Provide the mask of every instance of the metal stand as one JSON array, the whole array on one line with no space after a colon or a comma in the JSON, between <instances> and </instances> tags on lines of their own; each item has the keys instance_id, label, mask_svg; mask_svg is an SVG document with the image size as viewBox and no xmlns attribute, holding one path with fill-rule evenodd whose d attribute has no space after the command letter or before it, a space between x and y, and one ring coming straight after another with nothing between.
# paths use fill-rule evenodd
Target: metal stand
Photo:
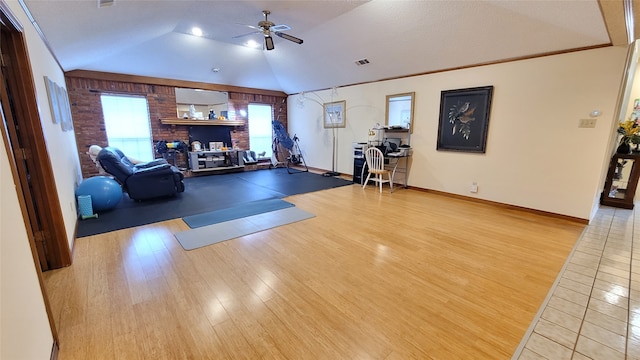
<instances>
[{"instance_id":1,"label":"metal stand","mask_svg":"<svg viewBox=\"0 0 640 360\"><path fill-rule=\"evenodd\" d=\"M300 150L298 143L298 138L295 134L293 139L294 145L292 150L290 150L290 155L287 159L287 172L290 174L302 172L307 172L309 171L305 161ZM292 163L294 165L298 165L302 164L305 170L291 168Z\"/></svg>"},{"instance_id":2,"label":"metal stand","mask_svg":"<svg viewBox=\"0 0 640 360\"><path fill-rule=\"evenodd\" d=\"M335 133L336 129L334 128L331 130L333 131L332 154L332 170L324 173L321 175L325 177L339 176L340 174L341 173L335 171L336 165L336 145L337 145L336 141L336 137Z\"/></svg>"},{"instance_id":3,"label":"metal stand","mask_svg":"<svg viewBox=\"0 0 640 360\"><path fill-rule=\"evenodd\" d=\"M272 122L275 135L273 142L273 150L275 159L278 160L278 145L281 145L289 151L289 155L286 159L286 163L287 173L292 174L302 172L309 172L308 168L304 159L298 143L298 138L295 134L292 140L289 136L283 125L279 121L275 120ZM300 165L304 166L304 170L292 168L291 165ZM275 167L282 163L279 161L273 166Z\"/></svg>"},{"instance_id":4,"label":"metal stand","mask_svg":"<svg viewBox=\"0 0 640 360\"><path fill-rule=\"evenodd\" d=\"M286 162L280 161L279 154L280 154L279 147L280 144L277 138L274 137L272 144L272 153L270 169L273 168L277 168L283 166L285 166Z\"/></svg>"}]
</instances>

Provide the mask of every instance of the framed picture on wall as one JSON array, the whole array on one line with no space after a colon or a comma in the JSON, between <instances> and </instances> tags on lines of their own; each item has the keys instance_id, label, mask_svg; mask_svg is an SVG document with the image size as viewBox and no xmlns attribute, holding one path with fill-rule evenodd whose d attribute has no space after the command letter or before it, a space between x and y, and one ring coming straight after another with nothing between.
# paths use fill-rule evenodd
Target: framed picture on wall
<instances>
[{"instance_id":1,"label":"framed picture on wall","mask_svg":"<svg viewBox=\"0 0 640 360\"><path fill-rule=\"evenodd\" d=\"M70 105L66 89L60 86L56 85L57 91L58 103L61 115L61 127L63 131L68 131L73 130L73 124L71 114Z\"/></svg>"},{"instance_id":2,"label":"framed picture on wall","mask_svg":"<svg viewBox=\"0 0 640 360\"><path fill-rule=\"evenodd\" d=\"M57 124L61 122L61 116L60 107L58 99L58 85L48 77L44 75L45 84L48 97L49 101L50 109L53 123Z\"/></svg>"},{"instance_id":3,"label":"framed picture on wall","mask_svg":"<svg viewBox=\"0 0 640 360\"><path fill-rule=\"evenodd\" d=\"M437 150L485 153L490 110L492 98L493 86L480 87L463 89L441 91L441 98L437 145Z\"/></svg>"},{"instance_id":4,"label":"framed picture on wall","mask_svg":"<svg viewBox=\"0 0 640 360\"><path fill-rule=\"evenodd\" d=\"M339 101L335 102L325 103L323 104L324 110L324 128L342 128L346 127L346 101Z\"/></svg>"}]
</instances>

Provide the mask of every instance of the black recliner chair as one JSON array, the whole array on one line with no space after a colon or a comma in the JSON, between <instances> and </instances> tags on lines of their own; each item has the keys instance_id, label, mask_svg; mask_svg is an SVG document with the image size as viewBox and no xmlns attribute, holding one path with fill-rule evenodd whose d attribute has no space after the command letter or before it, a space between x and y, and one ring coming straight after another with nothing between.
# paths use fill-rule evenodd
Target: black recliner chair
<instances>
[{"instance_id":1,"label":"black recliner chair","mask_svg":"<svg viewBox=\"0 0 640 360\"><path fill-rule=\"evenodd\" d=\"M183 175L176 167L171 165L164 159L158 159L145 163L134 164L118 149L114 147L105 147L98 154L97 159L106 172L114 176L116 180L120 183L124 191L126 191L131 199L138 200L143 200L160 197L171 196L184 191Z\"/></svg>"}]
</instances>

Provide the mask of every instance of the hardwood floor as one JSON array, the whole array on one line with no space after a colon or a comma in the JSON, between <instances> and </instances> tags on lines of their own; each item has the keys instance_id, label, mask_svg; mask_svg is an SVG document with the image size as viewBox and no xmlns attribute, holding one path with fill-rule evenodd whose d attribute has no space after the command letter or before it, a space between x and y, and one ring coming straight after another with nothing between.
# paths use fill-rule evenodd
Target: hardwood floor
<instances>
[{"instance_id":1,"label":"hardwood floor","mask_svg":"<svg viewBox=\"0 0 640 360\"><path fill-rule=\"evenodd\" d=\"M315 218L190 251L184 251L172 234L189 228L181 219L77 239L73 266L45 273L45 281L60 336L59 360L78 359L449 359L510 359L585 226L574 222L411 190L379 193L374 187L361 188L355 185L285 198L300 208L315 214Z\"/></svg>"}]
</instances>

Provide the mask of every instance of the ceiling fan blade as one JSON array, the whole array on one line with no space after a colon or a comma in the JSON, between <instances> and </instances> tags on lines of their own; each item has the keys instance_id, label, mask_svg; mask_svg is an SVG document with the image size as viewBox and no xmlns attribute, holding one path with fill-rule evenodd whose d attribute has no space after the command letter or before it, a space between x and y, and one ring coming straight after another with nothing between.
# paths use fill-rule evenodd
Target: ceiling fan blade
<instances>
[{"instance_id":1,"label":"ceiling fan blade","mask_svg":"<svg viewBox=\"0 0 640 360\"><path fill-rule=\"evenodd\" d=\"M236 21L235 25L239 25L244 27L248 27L256 30L260 30L261 31L262 29L256 26L252 25L250 25L242 23L237 23Z\"/></svg>"},{"instance_id":2,"label":"ceiling fan blade","mask_svg":"<svg viewBox=\"0 0 640 360\"><path fill-rule=\"evenodd\" d=\"M296 37L279 31L275 31L274 33L278 36L284 39L294 42L298 44L302 44L303 42L303 40Z\"/></svg>"},{"instance_id":3,"label":"ceiling fan blade","mask_svg":"<svg viewBox=\"0 0 640 360\"><path fill-rule=\"evenodd\" d=\"M274 45L273 38L270 36L265 36L265 46L266 50L272 50L274 49Z\"/></svg>"},{"instance_id":4,"label":"ceiling fan blade","mask_svg":"<svg viewBox=\"0 0 640 360\"><path fill-rule=\"evenodd\" d=\"M240 35L234 36L231 38L239 38L255 34L262 33L262 31L260 31L256 30L256 31L251 32Z\"/></svg>"}]
</instances>

